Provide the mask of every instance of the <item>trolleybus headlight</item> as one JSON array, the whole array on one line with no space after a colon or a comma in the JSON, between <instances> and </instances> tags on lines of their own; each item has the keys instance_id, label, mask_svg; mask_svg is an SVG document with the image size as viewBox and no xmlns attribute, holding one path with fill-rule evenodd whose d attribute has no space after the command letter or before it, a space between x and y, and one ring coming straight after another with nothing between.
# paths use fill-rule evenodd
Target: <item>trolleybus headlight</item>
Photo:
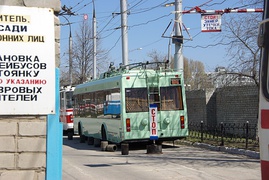
<instances>
[{"instance_id":1,"label":"trolleybus headlight","mask_svg":"<svg viewBox=\"0 0 269 180\"><path fill-rule=\"evenodd\" d=\"M147 119L143 119L141 122L141 125L146 126L148 124L148 120Z\"/></svg>"}]
</instances>

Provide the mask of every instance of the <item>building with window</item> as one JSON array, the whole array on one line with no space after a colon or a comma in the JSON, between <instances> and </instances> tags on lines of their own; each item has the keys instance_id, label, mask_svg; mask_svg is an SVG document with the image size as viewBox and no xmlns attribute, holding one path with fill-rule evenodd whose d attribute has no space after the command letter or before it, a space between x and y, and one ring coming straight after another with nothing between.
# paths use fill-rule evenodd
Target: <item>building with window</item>
<instances>
[{"instance_id":1,"label":"building with window","mask_svg":"<svg viewBox=\"0 0 269 180\"><path fill-rule=\"evenodd\" d=\"M232 72L228 72L225 67L217 67L214 72L210 72L206 73L207 75L207 83L209 87L220 88L226 86L237 86L250 85L254 85L255 83L253 79L249 77L245 76L246 75L251 75L251 73L249 72L245 72L244 75Z\"/></svg>"}]
</instances>

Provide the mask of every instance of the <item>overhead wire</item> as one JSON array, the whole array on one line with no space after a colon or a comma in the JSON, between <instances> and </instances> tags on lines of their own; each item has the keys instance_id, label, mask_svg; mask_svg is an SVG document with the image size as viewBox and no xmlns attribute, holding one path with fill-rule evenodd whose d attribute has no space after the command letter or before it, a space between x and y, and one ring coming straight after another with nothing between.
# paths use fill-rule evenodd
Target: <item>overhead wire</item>
<instances>
[{"instance_id":1,"label":"overhead wire","mask_svg":"<svg viewBox=\"0 0 269 180\"><path fill-rule=\"evenodd\" d=\"M143 25L147 25L149 23L160 20L161 19L169 16L173 13L170 13L159 17L155 19L153 19L143 23L137 24L130 26L128 27L131 27L129 28Z\"/></svg>"},{"instance_id":2,"label":"overhead wire","mask_svg":"<svg viewBox=\"0 0 269 180\"><path fill-rule=\"evenodd\" d=\"M132 14L137 14L147 12L157 8L162 7L165 3L169 1L170 0L167 0L155 6L142 9L135 10L138 12L132 11L131 15Z\"/></svg>"},{"instance_id":3,"label":"overhead wire","mask_svg":"<svg viewBox=\"0 0 269 180\"><path fill-rule=\"evenodd\" d=\"M207 5L208 4L202 5L208 7L210 7L216 5L220 5L227 1L228 0L224 0L221 2L217 2ZM201 7L202 7L202 6L201 6Z\"/></svg>"},{"instance_id":4,"label":"overhead wire","mask_svg":"<svg viewBox=\"0 0 269 180\"><path fill-rule=\"evenodd\" d=\"M132 15L136 14L143 13L150 11L159 7L165 3L169 1L167 0L157 5L151 7L140 9L135 9L145 3L145 2L149 0L140 0L138 1L133 1L135 4L129 8L128 7L128 11L131 11L132 9ZM98 35L100 35L105 32L112 31L112 32L101 38L104 39L110 36L116 32L117 28L112 28L108 29L109 25L113 22L114 18L115 17L107 18L105 18L110 16L105 16L104 19L108 19L108 20L98 33ZM152 22L154 22L171 15L171 13L164 15L147 21L143 23L136 24L129 26L129 28L138 27L138 26L147 25ZM82 6L79 6L85 1L83 0L79 2L78 3L70 9L75 10L76 15L81 15L77 13L92 3L93 2L86 3ZM222 4L228 0L224 0L220 2L211 3L213 4L204 5L204 6L209 7L214 5L218 5ZM195 46L186 46L184 47L200 48L204 48L212 46L215 46L216 44L212 45L202 46L199 45ZM117 44L119 41L121 37L121 35L116 41L113 46L109 49L107 53L111 51ZM201 34L201 32L198 32L197 34L192 37L192 38L196 38L197 36ZM151 43L149 44L142 47L144 47L152 45L153 43ZM243 5L245 6L236 7L239 8L245 7L248 5ZM78 23L82 21L78 21L76 22L71 22L74 23ZM253 4L248 4L250 5L254 5L257 3L251 3ZM157 41L158 42L162 39L155 41L156 44ZM222 43L222 44L219 45L227 45ZM188 42L187 40L186 44Z\"/></svg>"},{"instance_id":5,"label":"overhead wire","mask_svg":"<svg viewBox=\"0 0 269 180\"><path fill-rule=\"evenodd\" d=\"M223 43L219 42L215 44L211 44L204 46L200 45L192 46L185 46L183 47L196 48L206 48L214 46L223 45L227 45L231 44L231 42L225 43ZM232 8L228 8L231 9L237 9L251 6L256 5L262 2L257 1L259 2L256 2L249 4L244 5ZM221 2L216 3L216 2L212 4L205 4L201 6L203 6L210 7L214 5L218 5L222 4L228 0L224 0ZM194 38L201 34L202 33L201 31L199 32L194 36L192 37ZM186 41L184 44L188 43L189 42L191 41Z\"/></svg>"},{"instance_id":6,"label":"overhead wire","mask_svg":"<svg viewBox=\"0 0 269 180\"><path fill-rule=\"evenodd\" d=\"M169 14L158 17L154 19L152 19L146 22L133 25L127 27L130 29L134 27L145 25L146 25L152 22L157 21L160 19L164 18L171 15L171 13L169 13ZM113 34L114 34L115 30L120 28L121 27L117 28L109 29L105 29L110 23L113 18L111 18L108 22L102 29L98 34L101 34L99 33L113 30L113 32L112 32L106 36L102 37L102 39L106 38ZM128 13L131 9L135 9L134 8L139 6L144 3L146 2L142 0L139 0L136 4L127 9ZM168 1L168 0L165 1L157 5L147 9L148 10L143 10L143 12L146 12L162 6L164 3ZM110 51L114 48L117 43L118 43L119 39L117 41L109 51ZM134 14L142 13L141 11L137 13ZM135 13L131 13L131 15L133 14Z\"/></svg>"},{"instance_id":7,"label":"overhead wire","mask_svg":"<svg viewBox=\"0 0 269 180\"><path fill-rule=\"evenodd\" d=\"M85 0L82 0L79 2L74 6L70 8L72 10L73 9L83 2Z\"/></svg>"}]
</instances>

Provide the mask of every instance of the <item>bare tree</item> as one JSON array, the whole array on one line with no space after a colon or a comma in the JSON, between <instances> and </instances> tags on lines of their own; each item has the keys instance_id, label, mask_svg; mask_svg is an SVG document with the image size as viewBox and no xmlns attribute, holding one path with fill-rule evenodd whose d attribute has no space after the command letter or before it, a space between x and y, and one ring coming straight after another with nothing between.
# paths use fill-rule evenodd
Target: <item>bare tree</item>
<instances>
[{"instance_id":1,"label":"bare tree","mask_svg":"<svg viewBox=\"0 0 269 180\"><path fill-rule=\"evenodd\" d=\"M184 57L184 75L185 83L189 91L190 90L195 90L204 89L208 87L207 82L207 77L205 72L203 63L201 61L197 61L190 59L188 59Z\"/></svg>"},{"instance_id":2,"label":"bare tree","mask_svg":"<svg viewBox=\"0 0 269 180\"><path fill-rule=\"evenodd\" d=\"M209 87L207 83L207 76L205 72L203 63L200 61L195 61L191 59L185 57L183 58L184 62L184 83L186 86L188 90L192 90L203 89ZM167 60L167 56L163 55L159 53L155 50L154 50L149 53L148 52L148 57L152 58L151 59L150 62L163 62ZM170 65L173 70L174 64L174 60L172 57L172 62L170 62Z\"/></svg>"},{"instance_id":3,"label":"bare tree","mask_svg":"<svg viewBox=\"0 0 269 180\"><path fill-rule=\"evenodd\" d=\"M152 59L149 61L154 62L162 62L166 60L167 60L167 56L159 53L158 52L157 50L152 50L152 51L148 53L148 57L149 57Z\"/></svg>"},{"instance_id":4,"label":"bare tree","mask_svg":"<svg viewBox=\"0 0 269 180\"><path fill-rule=\"evenodd\" d=\"M147 55L150 59L149 62L165 62L167 60L167 56L160 53L156 50L152 50L152 51L147 54ZM148 67L153 68L157 67L153 65L148 65Z\"/></svg>"},{"instance_id":5,"label":"bare tree","mask_svg":"<svg viewBox=\"0 0 269 180\"><path fill-rule=\"evenodd\" d=\"M83 21L80 25L79 30L75 32L75 34L73 44L73 50L72 48L73 54L72 58L73 60L73 65L72 69L73 79L74 84L80 84L90 79L91 79L93 71L93 43L91 26L89 25L88 21ZM104 60L107 59L107 55L104 50L100 47L101 41L100 43L100 39L97 39L97 74L101 74L104 69ZM61 82L65 83L64 82L64 79L68 77L69 75L65 69L62 69L61 75L62 74Z\"/></svg>"},{"instance_id":6,"label":"bare tree","mask_svg":"<svg viewBox=\"0 0 269 180\"><path fill-rule=\"evenodd\" d=\"M257 45L258 25L262 17L262 13L245 13L243 14L231 15L224 19L223 25L225 30L226 31L222 33L223 35L221 43L229 44L227 47L227 53L230 58L230 62L227 68L227 73L236 77L234 78L240 77L244 77L251 78L254 83L258 85L258 79L259 72L258 74L259 62L259 48ZM253 8L262 7L262 0L241 0L241 7Z\"/></svg>"},{"instance_id":7,"label":"bare tree","mask_svg":"<svg viewBox=\"0 0 269 180\"><path fill-rule=\"evenodd\" d=\"M61 75L60 78L60 84L63 86L69 85L70 83L70 79L69 81L70 77L68 73L69 71L65 68L67 67L62 67L60 66ZM62 65L65 63L61 62L61 66Z\"/></svg>"}]
</instances>

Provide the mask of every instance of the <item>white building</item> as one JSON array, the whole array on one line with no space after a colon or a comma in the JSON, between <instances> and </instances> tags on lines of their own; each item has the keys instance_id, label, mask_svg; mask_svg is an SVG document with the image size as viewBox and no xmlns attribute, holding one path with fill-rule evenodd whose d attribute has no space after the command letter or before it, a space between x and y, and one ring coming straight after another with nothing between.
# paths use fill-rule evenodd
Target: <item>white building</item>
<instances>
[{"instance_id":1,"label":"white building","mask_svg":"<svg viewBox=\"0 0 269 180\"><path fill-rule=\"evenodd\" d=\"M227 71L225 67L217 67L215 70L215 72L212 72L206 73L208 78L207 79L207 83L211 85L215 88L220 88L226 86L238 86L247 85L251 85L255 84L254 80L251 78L243 75L237 74L239 73L227 72ZM250 76L250 72L246 72L248 73L243 73L247 75L249 74Z\"/></svg>"}]
</instances>

